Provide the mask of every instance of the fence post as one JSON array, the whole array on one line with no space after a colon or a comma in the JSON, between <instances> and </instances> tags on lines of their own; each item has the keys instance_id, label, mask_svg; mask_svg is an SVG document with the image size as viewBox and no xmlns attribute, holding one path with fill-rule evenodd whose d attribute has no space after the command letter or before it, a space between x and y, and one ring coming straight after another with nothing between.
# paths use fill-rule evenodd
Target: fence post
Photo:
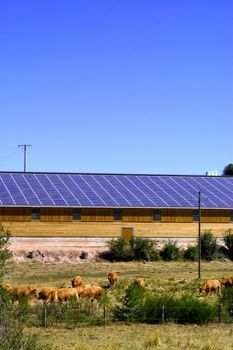
<instances>
[{"instance_id":1,"label":"fence post","mask_svg":"<svg viewBox=\"0 0 233 350\"><path fill-rule=\"evenodd\" d=\"M164 305L162 305L162 323L164 323L164 319L165 309Z\"/></svg>"},{"instance_id":2,"label":"fence post","mask_svg":"<svg viewBox=\"0 0 233 350\"><path fill-rule=\"evenodd\" d=\"M219 323L221 323L221 304L219 304L218 313L219 319Z\"/></svg>"},{"instance_id":3,"label":"fence post","mask_svg":"<svg viewBox=\"0 0 233 350\"><path fill-rule=\"evenodd\" d=\"M47 305L48 304L44 303L44 327L47 327Z\"/></svg>"},{"instance_id":4,"label":"fence post","mask_svg":"<svg viewBox=\"0 0 233 350\"><path fill-rule=\"evenodd\" d=\"M104 324L106 327L107 315L107 310L105 305L104 307Z\"/></svg>"}]
</instances>

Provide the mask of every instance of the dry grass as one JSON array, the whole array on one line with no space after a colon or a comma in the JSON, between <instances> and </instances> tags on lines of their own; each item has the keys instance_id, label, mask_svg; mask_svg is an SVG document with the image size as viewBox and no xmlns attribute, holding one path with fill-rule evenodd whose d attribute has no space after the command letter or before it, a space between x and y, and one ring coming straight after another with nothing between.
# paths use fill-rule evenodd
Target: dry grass
<instances>
[{"instance_id":1,"label":"dry grass","mask_svg":"<svg viewBox=\"0 0 233 350\"><path fill-rule=\"evenodd\" d=\"M27 330L38 334L40 339L43 344L49 344L54 346L58 350L103 350L141 350L145 349L147 350L154 349L163 350L167 349L178 350L233 350L232 342L233 332L232 325L187 326L170 324L166 325L156 325L134 324L129 325L123 324L115 324L107 327L84 327L72 329L57 329L52 328L44 329L38 329L38 328Z\"/></svg>"},{"instance_id":2,"label":"dry grass","mask_svg":"<svg viewBox=\"0 0 233 350\"><path fill-rule=\"evenodd\" d=\"M86 283L99 284L103 286L108 284L107 277L108 272L115 271L119 272L120 280L109 294L111 304L115 304L123 294L126 287L134 278L139 277L145 278L147 288L153 292L160 294L164 291L179 295L187 292L197 296L197 287L206 279L217 278L233 274L233 262L217 261L202 264L202 280L198 280L198 268L197 263L189 262L148 262L110 263L101 261L96 263L86 263L70 265L49 265L34 263L8 264L9 271L5 278L5 282L10 282L16 285L33 283L39 286L70 286L70 280L77 275L81 275ZM218 324L204 326L188 325L176 325L172 324L160 325L130 324L110 324L106 326L81 326L74 328L29 328L25 331L36 333L44 344L51 344L59 350L85 350L96 349L116 350L167 349L180 350L184 349L201 350L233 350L232 340L233 334L232 325ZM216 301L217 295L213 294L203 297L210 302Z\"/></svg>"},{"instance_id":3,"label":"dry grass","mask_svg":"<svg viewBox=\"0 0 233 350\"><path fill-rule=\"evenodd\" d=\"M71 278L77 275L81 275L84 279L86 283L98 283L103 284L107 283L107 276L108 272L113 270L118 272L121 280L129 281L137 277L143 277L148 281L152 281L156 283L156 281L193 281L197 280L198 274L198 268L197 263L189 262L166 262L160 261L158 262L139 262L117 263L101 262L63 265L32 263L24 263L16 264L10 263L8 267L8 273L5 277L5 280L10 281L14 284L33 283L40 285L69 286ZM214 261L207 263L202 263L202 280L214 278L221 278L226 275L233 274L233 262L227 262Z\"/></svg>"}]
</instances>

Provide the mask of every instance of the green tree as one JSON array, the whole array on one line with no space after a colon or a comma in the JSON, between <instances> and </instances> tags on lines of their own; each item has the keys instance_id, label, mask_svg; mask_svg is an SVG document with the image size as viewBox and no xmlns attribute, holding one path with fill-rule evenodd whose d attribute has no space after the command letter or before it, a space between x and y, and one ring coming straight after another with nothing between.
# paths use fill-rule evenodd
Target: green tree
<instances>
[{"instance_id":1,"label":"green tree","mask_svg":"<svg viewBox=\"0 0 233 350\"><path fill-rule=\"evenodd\" d=\"M226 253L231 260L233 260L233 230L231 229L230 229L226 231L224 235L224 242L227 248L226 251Z\"/></svg>"},{"instance_id":2,"label":"green tree","mask_svg":"<svg viewBox=\"0 0 233 350\"><path fill-rule=\"evenodd\" d=\"M210 230L205 230L207 231L202 232L201 239L201 256L203 260L210 261L215 259L217 255L217 239L215 238L214 237Z\"/></svg>"},{"instance_id":3,"label":"green tree","mask_svg":"<svg viewBox=\"0 0 233 350\"><path fill-rule=\"evenodd\" d=\"M1 223L0 226L0 284L2 281L3 277L5 273L6 264L7 260L11 257L12 254L10 250L9 251L11 233L8 228L5 228Z\"/></svg>"},{"instance_id":4,"label":"green tree","mask_svg":"<svg viewBox=\"0 0 233 350\"><path fill-rule=\"evenodd\" d=\"M227 165L226 165L223 171L223 175L229 176L233 176L233 164L231 163Z\"/></svg>"},{"instance_id":5,"label":"green tree","mask_svg":"<svg viewBox=\"0 0 233 350\"><path fill-rule=\"evenodd\" d=\"M48 350L52 348L48 346L43 346L39 343L37 338L34 334L28 335L24 335L24 327L22 323L17 319L17 310L14 306L10 301L10 296L6 289L2 286L3 278L6 272L6 265L7 261L11 256L11 251L9 250L11 233L9 229L0 224L0 350L44 350Z\"/></svg>"}]
</instances>

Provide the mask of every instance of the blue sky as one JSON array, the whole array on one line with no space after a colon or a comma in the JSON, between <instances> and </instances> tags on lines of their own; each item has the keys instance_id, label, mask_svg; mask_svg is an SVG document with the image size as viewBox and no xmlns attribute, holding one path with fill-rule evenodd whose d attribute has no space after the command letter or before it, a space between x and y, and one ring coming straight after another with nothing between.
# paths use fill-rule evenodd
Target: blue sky
<instances>
[{"instance_id":1,"label":"blue sky","mask_svg":"<svg viewBox=\"0 0 233 350\"><path fill-rule=\"evenodd\" d=\"M208 170L216 170L221 173L225 165L233 162L232 130L233 124L233 0L58 0L22 1L10 0L0 3L0 111L1 123L0 154L0 171L23 171L23 151L16 146L23 143L32 145L28 150L28 171L181 174L203 174Z\"/></svg>"}]
</instances>

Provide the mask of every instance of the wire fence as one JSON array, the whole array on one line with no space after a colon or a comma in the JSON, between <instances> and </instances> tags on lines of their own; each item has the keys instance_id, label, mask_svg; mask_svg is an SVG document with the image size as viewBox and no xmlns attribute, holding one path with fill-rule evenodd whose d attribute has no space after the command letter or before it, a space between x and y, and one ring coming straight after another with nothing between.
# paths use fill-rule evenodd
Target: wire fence
<instances>
[{"instance_id":1,"label":"wire fence","mask_svg":"<svg viewBox=\"0 0 233 350\"><path fill-rule=\"evenodd\" d=\"M100 305L90 302L85 303L43 304L32 306L18 305L14 306L5 312L1 308L0 315L0 332L4 330L5 324L11 320L17 320L26 326L49 327L71 326L76 327L84 325L106 325L118 321L115 313L115 309L105 305ZM121 321L127 320L127 322L139 322L155 324L177 323L182 324L194 324L217 323L233 323L233 309L220 304L212 307L210 316L210 309L204 307L196 310L192 307L181 307L161 305L153 309L148 317L145 317L144 310L136 309L129 310L133 313L126 320L123 316ZM124 315L124 309L121 314Z\"/></svg>"}]
</instances>

